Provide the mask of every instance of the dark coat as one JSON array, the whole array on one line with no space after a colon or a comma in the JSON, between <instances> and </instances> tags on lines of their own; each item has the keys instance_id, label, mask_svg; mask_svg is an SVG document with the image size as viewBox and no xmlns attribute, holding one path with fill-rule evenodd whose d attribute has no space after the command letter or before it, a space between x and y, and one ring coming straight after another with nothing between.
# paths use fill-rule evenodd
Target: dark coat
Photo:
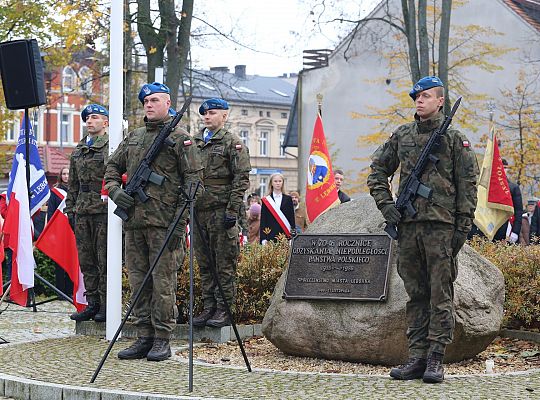
<instances>
[{"instance_id":1,"label":"dark coat","mask_svg":"<svg viewBox=\"0 0 540 400\"><path fill-rule=\"evenodd\" d=\"M50 221L54 213L62 201L62 199L52 190L51 190L49 199L47 203L47 221ZM67 185L63 184L60 184L56 187L63 190L67 193L68 189Z\"/></svg>"},{"instance_id":2,"label":"dark coat","mask_svg":"<svg viewBox=\"0 0 540 400\"><path fill-rule=\"evenodd\" d=\"M350 201L351 199L347 194L340 190L338 190L338 197L341 203L344 203Z\"/></svg>"},{"instance_id":3,"label":"dark coat","mask_svg":"<svg viewBox=\"0 0 540 400\"><path fill-rule=\"evenodd\" d=\"M261 212L260 233L260 241L267 240L276 240L276 238L280 233L284 234L283 230L270 211L266 206L264 202L262 202ZM294 208L291 196L284 194L283 195L280 209L290 223L291 228L295 228L295 215Z\"/></svg>"},{"instance_id":4,"label":"dark coat","mask_svg":"<svg viewBox=\"0 0 540 400\"><path fill-rule=\"evenodd\" d=\"M515 182L508 181L511 193L513 203L514 207L514 222L512 228L512 233L519 235L521 231L522 218L523 212L523 208L522 195L519 186ZM494 236L494 240L505 240L508 224L506 221L499 229Z\"/></svg>"},{"instance_id":5,"label":"dark coat","mask_svg":"<svg viewBox=\"0 0 540 400\"><path fill-rule=\"evenodd\" d=\"M534 236L536 239L540 238L540 207L537 205L535 208L533 215L531 219L530 234L530 238L532 242Z\"/></svg>"}]
</instances>

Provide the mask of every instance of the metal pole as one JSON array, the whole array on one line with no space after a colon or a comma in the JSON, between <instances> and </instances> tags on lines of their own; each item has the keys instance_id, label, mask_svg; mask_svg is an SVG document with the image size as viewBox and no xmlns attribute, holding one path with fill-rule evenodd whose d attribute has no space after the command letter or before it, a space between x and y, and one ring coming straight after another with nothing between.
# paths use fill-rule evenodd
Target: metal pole
<instances>
[{"instance_id":1,"label":"metal pole","mask_svg":"<svg viewBox=\"0 0 540 400\"><path fill-rule=\"evenodd\" d=\"M25 108L24 115L25 137L25 152L26 154L25 161L26 179L28 195L29 203L29 207L30 207L32 195L31 190L30 158L30 144L29 142L30 138L30 134L29 132L30 128L29 117L29 113L28 108ZM33 312L37 312L34 289L29 287L28 293L32 306ZM29 212L32 210L29 208ZM32 266L33 268L36 266Z\"/></svg>"},{"instance_id":2,"label":"metal pole","mask_svg":"<svg viewBox=\"0 0 540 400\"><path fill-rule=\"evenodd\" d=\"M188 371L189 369L188 378L189 382L188 387L189 392L193 392L193 319L194 297L194 274L193 270L194 256L193 238L194 220L193 216L194 214L194 201L190 201L189 216L190 214L189 225L190 230L189 233L190 252L189 257L189 280L190 284L189 293L189 337L188 335L189 352Z\"/></svg>"},{"instance_id":3,"label":"metal pole","mask_svg":"<svg viewBox=\"0 0 540 400\"><path fill-rule=\"evenodd\" d=\"M110 36L110 55L109 124L109 155L114 152L123 139L123 10L123 1L112 1L111 7ZM109 197L108 202L107 267L106 332L106 340L112 340L114 334L121 322L122 315L122 221L114 213L116 206Z\"/></svg>"}]
</instances>

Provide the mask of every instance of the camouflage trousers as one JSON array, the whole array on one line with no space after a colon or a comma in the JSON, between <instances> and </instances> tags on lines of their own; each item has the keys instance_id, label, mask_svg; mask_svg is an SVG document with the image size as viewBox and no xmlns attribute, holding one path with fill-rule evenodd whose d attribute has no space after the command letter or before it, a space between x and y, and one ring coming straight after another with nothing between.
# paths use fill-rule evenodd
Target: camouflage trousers
<instances>
[{"instance_id":1,"label":"camouflage trousers","mask_svg":"<svg viewBox=\"0 0 540 400\"><path fill-rule=\"evenodd\" d=\"M184 252L183 246L179 246L173 252L166 247L151 275L144 287L140 296L133 310L133 324L137 327L139 336L169 338L175 326L177 315L176 299L177 277L177 271L181 264ZM148 227L144 229L125 230L125 258L132 295L132 302L146 275L152 265L164 242L167 232L166 228Z\"/></svg>"},{"instance_id":2,"label":"camouflage trousers","mask_svg":"<svg viewBox=\"0 0 540 400\"><path fill-rule=\"evenodd\" d=\"M224 292L225 298L231 308L233 308L236 291L236 274L237 260L239 253L239 232L236 226L227 230L223 226L225 212L224 208L213 210L197 211L198 219L204 234L210 250L216 263L217 272ZM194 245L195 255L199 266L200 272L204 308L224 307L224 302L214 278L211 268L210 259L207 252L207 248L203 243L199 231L194 227Z\"/></svg>"},{"instance_id":3,"label":"camouflage trousers","mask_svg":"<svg viewBox=\"0 0 540 400\"><path fill-rule=\"evenodd\" d=\"M103 305L106 304L107 275L107 214L88 214L76 216L75 232L79 261L85 287L85 293L86 297L89 302L98 302Z\"/></svg>"},{"instance_id":4,"label":"camouflage trousers","mask_svg":"<svg viewBox=\"0 0 540 400\"><path fill-rule=\"evenodd\" d=\"M425 357L432 352L444 354L446 345L452 342L455 323L453 299L454 295L453 283L458 273L456 260L452 255L451 241L454 231L454 225L438 222L418 222L399 224L399 247L398 272L404 283L409 299L406 305L406 314L408 325L407 335L409 346L409 354L413 357Z\"/></svg>"}]
</instances>

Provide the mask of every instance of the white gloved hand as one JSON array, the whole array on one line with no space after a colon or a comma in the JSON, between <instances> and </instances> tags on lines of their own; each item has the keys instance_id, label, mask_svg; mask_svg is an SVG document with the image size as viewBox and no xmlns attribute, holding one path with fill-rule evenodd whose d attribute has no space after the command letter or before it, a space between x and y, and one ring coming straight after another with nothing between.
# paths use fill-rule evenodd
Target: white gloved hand
<instances>
[{"instance_id":1,"label":"white gloved hand","mask_svg":"<svg viewBox=\"0 0 540 400\"><path fill-rule=\"evenodd\" d=\"M265 239L264 238L261 242L262 245L266 245L267 244L267 240Z\"/></svg>"},{"instance_id":2,"label":"white gloved hand","mask_svg":"<svg viewBox=\"0 0 540 400\"><path fill-rule=\"evenodd\" d=\"M518 234L517 234L513 232L510 235L509 240L511 243L515 243L517 242L519 238Z\"/></svg>"}]
</instances>

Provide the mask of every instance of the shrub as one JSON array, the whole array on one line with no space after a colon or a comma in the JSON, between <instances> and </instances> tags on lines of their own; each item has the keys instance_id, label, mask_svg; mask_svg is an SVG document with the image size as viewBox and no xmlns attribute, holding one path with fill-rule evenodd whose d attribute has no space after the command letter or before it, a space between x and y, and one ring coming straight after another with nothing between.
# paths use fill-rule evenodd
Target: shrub
<instances>
[{"instance_id":1,"label":"shrub","mask_svg":"<svg viewBox=\"0 0 540 400\"><path fill-rule=\"evenodd\" d=\"M287 240L284 238L277 242L271 242L264 246L257 244L249 244L242 247L237 270L237 290L236 301L234 306L235 310L236 322L252 323L261 322L268 307L275 286L285 267L289 252L289 245ZM182 268L178 273L177 302L180 313L179 321L184 322L188 321L189 293L189 257L186 256ZM194 314L199 313L202 309L201 289L199 272L199 268L194 258Z\"/></svg>"},{"instance_id":2,"label":"shrub","mask_svg":"<svg viewBox=\"0 0 540 400\"><path fill-rule=\"evenodd\" d=\"M36 272L43 278L51 284L55 286L55 263L46 255L39 250L34 248L34 257L36 264ZM56 293L36 277L34 285L34 290L36 295L52 296L56 296ZM67 294L71 296L71 293Z\"/></svg>"},{"instance_id":3,"label":"shrub","mask_svg":"<svg viewBox=\"0 0 540 400\"><path fill-rule=\"evenodd\" d=\"M477 251L499 268L504 275L506 292L505 299L503 324L510 328L525 328L529 329L540 328L540 245L523 246L519 245L508 245L503 242L493 242L476 237L468 243Z\"/></svg>"}]
</instances>

